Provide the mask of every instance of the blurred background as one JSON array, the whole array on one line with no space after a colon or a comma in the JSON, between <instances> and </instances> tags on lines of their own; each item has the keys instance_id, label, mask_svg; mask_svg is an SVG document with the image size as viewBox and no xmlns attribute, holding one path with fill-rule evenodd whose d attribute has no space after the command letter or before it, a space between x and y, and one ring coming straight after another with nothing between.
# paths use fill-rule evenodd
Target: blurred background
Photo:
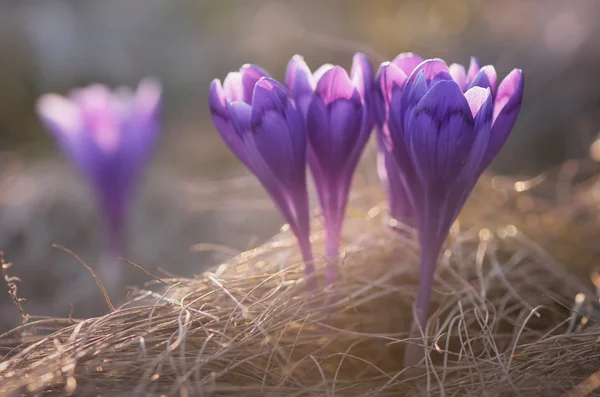
<instances>
[{"instance_id":1,"label":"blurred background","mask_svg":"<svg viewBox=\"0 0 600 397\"><path fill-rule=\"evenodd\" d=\"M158 274L192 275L244 249L258 245L279 229L282 222L258 185L227 150L211 123L207 102L207 89L212 78L223 78L244 63L257 63L280 79L291 56L299 52L314 69L325 61L349 67L354 51L365 51L375 66L406 51L468 65L471 54L477 56L483 64L494 64L501 78L516 66L523 69L527 78L524 103L514 132L491 168L496 172L513 175L533 175L566 159L582 157L600 129L600 2L596 0L507 0L494 2L481 0L279 0L114 0L90 1L42 0L20 1L0 0L0 248L14 265L7 273L20 278L18 294L28 300L23 306L29 314L55 316L90 316L107 311L89 273L68 254L52 247L53 242L70 248L91 266L98 270L105 242L103 230L90 189L62 157L34 113L36 97L46 92L66 93L71 88L100 81L110 86L135 85L147 74L161 79L165 93L165 113L162 142L139 188L128 228L127 258ZM4 291L0 295L0 331L18 323L18 312ZM127 285L140 285L150 277L124 263L123 284L110 286L117 292ZM367 170L358 179L372 178Z\"/></svg>"}]
</instances>

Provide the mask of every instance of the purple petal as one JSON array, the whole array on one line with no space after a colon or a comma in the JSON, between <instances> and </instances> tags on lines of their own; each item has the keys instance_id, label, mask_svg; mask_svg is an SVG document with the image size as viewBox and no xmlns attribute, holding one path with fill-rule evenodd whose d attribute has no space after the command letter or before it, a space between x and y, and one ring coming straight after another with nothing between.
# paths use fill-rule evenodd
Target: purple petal
<instances>
[{"instance_id":1,"label":"purple petal","mask_svg":"<svg viewBox=\"0 0 600 397\"><path fill-rule=\"evenodd\" d=\"M394 145L400 145L393 139L404 140L405 116L419 103L423 96L427 93L429 88L427 78L424 72L420 71L415 77L414 73L407 79L403 88L394 90L389 107L390 111L389 115L390 131L392 134L392 141ZM400 165L401 160L397 159Z\"/></svg>"},{"instance_id":2,"label":"purple petal","mask_svg":"<svg viewBox=\"0 0 600 397\"><path fill-rule=\"evenodd\" d=\"M423 62L417 66L405 82L404 89L402 94L393 93L392 102L389 109L400 109L390 114L391 131L401 131L406 124L404 118L420 101L432 86L438 82L446 80L453 81L449 73L446 63L440 59L430 59ZM396 158L400 165L402 160Z\"/></svg>"},{"instance_id":3,"label":"purple petal","mask_svg":"<svg viewBox=\"0 0 600 397\"><path fill-rule=\"evenodd\" d=\"M313 93L314 89L313 77L309 68L302 57L299 55L295 55L288 64L286 74L285 83L290 93L296 102L297 106L301 109L303 115L306 115L308 105Z\"/></svg>"},{"instance_id":4,"label":"purple petal","mask_svg":"<svg viewBox=\"0 0 600 397\"><path fill-rule=\"evenodd\" d=\"M405 83L404 93L402 101L402 109L401 113L405 115L407 107L415 106L425 94L429 88L439 81L446 80L452 80L452 77L450 76L447 64L442 59L430 59L423 62L416 67L408 78Z\"/></svg>"},{"instance_id":5,"label":"purple petal","mask_svg":"<svg viewBox=\"0 0 600 397\"><path fill-rule=\"evenodd\" d=\"M465 163L464 167L465 179L471 178L471 182L466 182L474 186L475 182L487 164L482 165L486 160L486 154L490 141L493 119L494 99L490 88L474 87L465 92L465 97L468 102L474 118L475 123L474 127L475 131L475 138L471 150L471 154Z\"/></svg>"},{"instance_id":6,"label":"purple petal","mask_svg":"<svg viewBox=\"0 0 600 397\"><path fill-rule=\"evenodd\" d=\"M486 167L496 155L504 144L516 121L520 109L523 96L524 84L524 76L521 70L515 69L501 82L496 95L494 106L494 120L490 140L485 158L487 163Z\"/></svg>"},{"instance_id":7,"label":"purple petal","mask_svg":"<svg viewBox=\"0 0 600 397\"><path fill-rule=\"evenodd\" d=\"M240 68L241 80L243 96L243 101L247 103L252 104L253 93L256 83L263 77L269 77L269 74L261 68L255 65L249 64L245 64Z\"/></svg>"},{"instance_id":8,"label":"purple petal","mask_svg":"<svg viewBox=\"0 0 600 397\"><path fill-rule=\"evenodd\" d=\"M146 159L154 148L159 130L162 93L162 89L160 83L156 80L152 78L146 78L141 81L132 99L131 112L131 119L129 123L131 127L132 134L137 142L133 145L136 150L136 157L142 162Z\"/></svg>"},{"instance_id":9,"label":"purple petal","mask_svg":"<svg viewBox=\"0 0 600 397\"><path fill-rule=\"evenodd\" d=\"M62 96L55 94L45 94L38 99L37 104L37 112L41 120L46 127L55 137L61 150L87 178L93 178L95 173L95 160L99 155L99 151L84 131L84 123L83 114L77 104L70 100Z\"/></svg>"},{"instance_id":10,"label":"purple petal","mask_svg":"<svg viewBox=\"0 0 600 397\"><path fill-rule=\"evenodd\" d=\"M376 79L376 86L383 105L387 107L391 103L393 91L398 88L402 91L405 81L407 80L408 76L403 70L388 62L386 62L381 64ZM381 121L384 122L387 118L387 112L385 112L386 117L382 118Z\"/></svg>"},{"instance_id":11,"label":"purple petal","mask_svg":"<svg viewBox=\"0 0 600 397\"><path fill-rule=\"evenodd\" d=\"M134 111L137 117L146 117L155 114L160 105L162 92L161 86L157 79L149 78L145 78L139 84L134 97Z\"/></svg>"},{"instance_id":12,"label":"purple petal","mask_svg":"<svg viewBox=\"0 0 600 397\"><path fill-rule=\"evenodd\" d=\"M314 93L323 101L326 106L340 99L344 99L351 100L355 95L357 90L352 81L345 70L339 66L335 66L324 73L318 82Z\"/></svg>"},{"instance_id":13,"label":"purple petal","mask_svg":"<svg viewBox=\"0 0 600 397\"><path fill-rule=\"evenodd\" d=\"M387 62L381 64L377 76L376 85L376 89L373 97L374 101L375 113L380 129L383 135L384 143L390 148L391 142L388 128L382 129L382 125L389 122L390 112L395 112L399 117L399 104L391 105L394 94L399 101L401 98L404 84L408 76L403 70L391 63Z\"/></svg>"},{"instance_id":14,"label":"purple petal","mask_svg":"<svg viewBox=\"0 0 600 397\"><path fill-rule=\"evenodd\" d=\"M278 209L298 239L304 258L309 261L311 256L308 239L309 233L309 209L306 182L306 137L303 118L285 87L273 79L266 77L260 79L255 86L250 118L247 109L240 105L232 106L231 109L236 111L235 119L241 121L236 127L243 135L244 144L250 162L256 175L267 191Z\"/></svg>"},{"instance_id":15,"label":"purple petal","mask_svg":"<svg viewBox=\"0 0 600 397\"><path fill-rule=\"evenodd\" d=\"M334 65L327 63L328 64L324 64L317 69L313 74L313 81L315 84L321 79L324 74L334 67Z\"/></svg>"},{"instance_id":16,"label":"purple petal","mask_svg":"<svg viewBox=\"0 0 600 397\"><path fill-rule=\"evenodd\" d=\"M371 64L366 55L357 52L353 57L352 68L350 74L353 83L356 88L363 99L364 102L370 102L370 97L373 87L374 72Z\"/></svg>"},{"instance_id":17,"label":"purple petal","mask_svg":"<svg viewBox=\"0 0 600 397\"><path fill-rule=\"evenodd\" d=\"M494 121L498 118L502 112L514 112L514 107L520 106L523 94L524 82L524 77L522 71L519 69L515 69L506 76L499 86L495 101L494 110ZM512 105L513 109L510 109Z\"/></svg>"},{"instance_id":18,"label":"purple petal","mask_svg":"<svg viewBox=\"0 0 600 397\"><path fill-rule=\"evenodd\" d=\"M413 110L406 116L405 123L407 145L415 162L415 169L421 180L437 191L449 189L462 169L465 162L469 155L475 135L474 120L468 104L460 88L453 80L437 82L427 93Z\"/></svg>"},{"instance_id":19,"label":"purple petal","mask_svg":"<svg viewBox=\"0 0 600 397\"><path fill-rule=\"evenodd\" d=\"M245 101L244 87L242 83L242 76L240 72L229 72L223 82L223 95L226 99L226 100L231 102L236 101Z\"/></svg>"},{"instance_id":20,"label":"purple petal","mask_svg":"<svg viewBox=\"0 0 600 397\"><path fill-rule=\"evenodd\" d=\"M83 121L81 112L75 103L68 99L56 94L45 94L38 99L37 104L37 113L45 124L50 127L50 131L57 136L72 136L82 133Z\"/></svg>"},{"instance_id":21,"label":"purple petal","mask_svg":"<svg viewBox=\"0 0 600 397\"><path fill-rule=\"evenodd\" d=\"M466 72L464 66L460 64L454 63L449 66L449 72L453 79L459 86L464 91L467 87L467 81Z\"/></svg>"},{"instance_id":22,"label":"purple petal","mask_svg":"<svg viewBox=\"0 0 600 397\"><path fill-rule=\"evenodd\" d=\"M423 58L413 53L408 52L406 53L401 53L390 62L403 71L407 76L411 74L416 67L424 61Z\"/></svg>"},{"instance_id":23,"label":"purple petal","mask_svg":"<svg viewBox=\"0 0 600 397\"><path fill-rule=\"evenodd\" d=\"M481 65L479 61L476 57L471 57L470 62L469 69L467 73L466 80L467 86L469 86L479 72L481 68Z\"/></svg>"},{"instance_id":24,"label":"purple petal","mask_svg":"<svg viewBox=\"0 0 600 397\"><path fill-rule=\"evenodd\" d=\"M430 59L423 62L416 67L413 71L409 78L407 83L412 83L417 76L422 72L428 82L429 87L436 83L437 81L442 80L451 80L452 78L449 73L449 70L447 65L443 60L439 59Z\"/></svg>"},{"instance_id":25,"label":"purple petal","mask_svg":"<svg viewBox=\"0 0 600 397\"><path fill-rule=\"evenodd\" d=\"M394 219L408 223L413 214L412 211L411 200L407 191L404 186L401 171L394 159L393 155L389 152L383 142L379 139L379 149L377 159L377 169L379 177L388 195L389 209L390 216ZM381 131L377 134L380 138L383 135Z\"/></svg>"},{"instance_id":26,"label":"purple petal","mask_svg":"<svg viewBox=\"0 0 600 397\"><path fill-rule=\"evenodd\" d=\"M482 67L473 80L469 85L469 88L477 86L485 88L490 88L493 94L495 92L497 81L497 74L495 68L491 65L486 65L488 66Z\"/></svg>"},{"instance_id":27,"label":"purple petal","mask_svg":"<svg viewBox=\"0 0 600 397\"><path fill-rule=\"evenodd\" d=\"M306 151L306 138L303 118L301 112L296 107L291 97L283 85L270 78L263 78L256 84L254 92L251 121L251 128L257 149L265 162L275 175L279 182L287 186L304 183L305 179Z\"/></svg>"},{"instance_id":28,"label":"purple petal","mask_svg":"<svg viewBox=\"0 0 600 397\"><path fill-rule=\"evenodd\" d=\"M351 157L356 146L361 144L360 139L361 127L363 116L363 105L359 94L344 69L336 66L325 73L318 83L315 92L315 96L309 107L306 120L308 137L316 157L323 165L325 172L342 168L349 163L357 162L359 160Z\"/></svg>"},{"instance_id":29,"label":"purple petal","mask_svg":"<svg viewBox=\"0 0 600 397\"><path fill-rule=\"evenodd\" d=\"M479 86L476 86L469 89L464 95L468 103L472 113L474 119L483 105L491 96L491 92L488 88L484 88Z\"/></svg>"},{"instance_id":30,"label":"purple petal","mask_svg":"<svg viewBox=\"0 0 600 397\"><path fill-rule=\"evenodd\" d=\"M486 165L486 156L491 134L494 102L490 88L473 87L464 94L473 112L475 108L475 122L474 126L475 136L473 140L469 155L465 160L463 168L448 196L443 211L445 215L441 222L445 227L449 228L458 215L481 174L489 162Z\"/></svg>"},{"instance_id":31,"label":"purple petal","mask_svg":"<svg viewBox=\"0 0 600 397\"><path fill-rule=\"evenodd\" d=\"M216 79L211 82L209 90L209 108L214 125L224 141L229 148L242 162L245 166L249 167L249 163L241 140L232 123L228 106L228 102L223 88L219 80Z\"/></svg>"},{"instance_id":32,"label":"purple petal","mask_svg":"<svg viewBox=\"0 0 600 397\"><path fill-rule=\"evenodd\" d=\"M257 66L249 64L246 64L241 67L239 72L230 72L226 77L223 83L223 88L226 99L231 102L236 101L242 101L246 103L251 104L254 87L256 83L259 79L269 75L264 70Z\"/></svg>"},{"instance_id":33,"label":"purple petal","mask_svg":"<svg viewBox=\"0 0 600 397\"><path fill-rule=\"evenodd\" d=\"M119 100L106 86L99 84L93 84L88 87L74 90L71 94L71 97L81 110L83 119L83 129L92 141L93 140L100 150L107 152L114 152L118 150L121 145L121 140L125 137L121 132L121 123L126 113L128 113L132 100L131 95L124 101Z\"/></svg>"},{"instance_id":34,"label":"purple petal","mask_svg":"<svg viewBox=\"0 0 600 397\"><path fill-rule=\"evenodd\" d=\"M242 101L227 102L227 108L229 115L231 124L234 129L236 135L239 139L239 141L243 148L245 140L247 140L252 133L251 122L252 110L252 106Z\"/></svg>"}]
</instances>

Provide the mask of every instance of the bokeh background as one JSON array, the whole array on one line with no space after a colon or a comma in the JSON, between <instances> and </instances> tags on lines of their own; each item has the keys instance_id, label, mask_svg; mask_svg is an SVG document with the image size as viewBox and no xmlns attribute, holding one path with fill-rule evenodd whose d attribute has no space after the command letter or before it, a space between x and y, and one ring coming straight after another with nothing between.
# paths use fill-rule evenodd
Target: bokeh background
<instances>
[{"instance_id":1,"label":"bokeh background","mask_svg":"<svg viewBox=\"0 0 600 397\"><path fill-rule=\"evenodd\" d=\"M135 86L142 77L152 74L162 81L165 93L164 138L140 186L128 231L127 258L162 276L168 273L191 276L239 251L258 245L279 229L281 221L257 184L226 149L212 125L207 104L207 87L212 78L223 78L244 63L256 63L281 79L290 56L301 53L313 68L326 62L349 66L354 51L367 52L375 66L403 51L465 64L473 54L484 64L494 64L501 77L515 67L523 68L526 78L525 98L519 119L507 144L492 166L495 173L532 175L566 159L582 157L600 129L600 2L596 0L413 0L236 0L38 0L20 1L0 0L0 247L13 265L8 274L20 277L18 294L26 299L24 309L32 315L87 316L106 312L100 293L88 272L66 253L51 247L54 242L70 248L96 270L102 263L104 235L90 189L66 163L38 121L34 112L37 96L49 91L63 93L74 87L99 82L112 86L126 85ZM126 285L140 285L150 277L124 263L123 281L110 286L118 302ZM5 292L0 292L0 331L18 323L18 312ZM372 174L367 169L358 178L368 181Z\"/></svg>"}]
</instances>

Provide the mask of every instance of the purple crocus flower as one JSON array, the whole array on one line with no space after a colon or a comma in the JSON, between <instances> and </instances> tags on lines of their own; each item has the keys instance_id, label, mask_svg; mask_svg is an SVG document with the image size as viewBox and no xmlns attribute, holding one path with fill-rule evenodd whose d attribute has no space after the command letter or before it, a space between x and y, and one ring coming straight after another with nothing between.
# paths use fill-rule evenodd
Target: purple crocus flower
<instances>
[{"instance_id":1,"label":"purple crocus flower","mask_svg":"<svg viewBox=\"0 0 600 397\"><path fill-rule=\"evenodd\" d=\"M46 94L40 97L37 103L37 111L43 123L56 139L61 149L85 177L89 179L95 188L103 212L107 219L110 250L113 255L121 255L124 242L124 222L133 191L135 183L153 151L159 130L159 115L161 99L161 88L157 81L145 78L134 93L125 87L112 92L106 86L98 84L73 90L65 97L55 94Z\"/></svg>"},{"instance_id":2,"label":"purple crocus flower","mask_svg":"<svg viewBox=\"0 0 600 397\"><path fill-rule=\"evenodd\" d=\"M286 74L286 84L305 116L307 133L309 142L308 160L316 187L323 215L326 237L326 255L329 259L325 276L327 284L331 284L337 277L337 259L339 255L340 237L353 175L374 124L374 118L371 100L373 81L373 71L370 63L365 55L359 53L354 56L350 75L340 66L324 65L312 74L301 56L295 55L289 63Z\"/></svg>"},{"instance_id":3,"label":"purple crocus flower","mask_svg":"<svg viewBox=\"0 0 600 397\"><path fill-rule=\"evenodd\" d=\"M390 218L395 221L400 221L407 224L412 225L413 210L402 180L402 174L391 152L392 146L389 128L389 104L393 92L397 95L404 90L404 84L412 72L424 59L414 53L401 53L392 61L381 64L376 79L376 89L374 95L374 101L377 120L378 153L377 166L379 176L388 195L389 211Z\"/></svg>"},{"instance_id":4,"label":"purple crocus flower","mask_svg":"<svg viewBox=\"0 0 600 397\"><path fill-rule=\"evenodd\" d=\"M224 140L233 152L259 180L290 227L297 239L305 263L307 276L314 273L313 257L309 237L309 207L306 180L306 135L302 113L285 87L256 66L246 65L237 72L228 74L222 86L220 81L216 79L211 83L209 97L211 114L215 125ZM314 280L310 279L310 286L314 289Z\"/></svg>"},{"instance_id":5,"label":"purple crocus flower","mask_svg":"<svg viewBox=\"0 0 600 397\"><path fill-rule=\"evenodd\" d=\"M391 153L395 160L412 207L420 245L420 269L418 294L416 302L417 323L412 336L420 335L419 328L425 328L428 315L433 277L439 252L451 226L458 215L480 175L496 155L506 140L515 122L522 99L524 81L522 71L515 69L504 79L495 93L495 72L492 67L478 68L477 61L472 61L471 71L464 78L462 73L452 72L443 60L433 59L422 62L406 79L394 69L383 64L380 74L385 83L378 86L381 91L379 97L389 99L377 103L385 108L379 110L378 114L387 114L387 124L389 128ZM406 351L406 365L414 364L422 357L412 344Z\"/></svg>"}]
</instances>

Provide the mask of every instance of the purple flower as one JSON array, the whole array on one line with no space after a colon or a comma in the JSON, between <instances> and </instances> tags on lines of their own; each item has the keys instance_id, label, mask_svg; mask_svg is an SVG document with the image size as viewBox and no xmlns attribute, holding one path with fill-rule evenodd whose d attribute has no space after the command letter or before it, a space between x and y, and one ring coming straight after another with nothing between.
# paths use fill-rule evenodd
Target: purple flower
<instances>
[{"instance_id":1,"label":"purple flower","mask_svg":"<svg viewBox=\"0 0 600 397\"><path fill-rule=\"evenodd\" d=\"M306 135L303 116L285 87L270 77L256 66L246 65L237 73L230 73L222 86L219 80L214 80L210 87L210 109L214 123L222 137L234 153L260 181L297 238L306 265L306 272L309 276L314 273L313 259L309 237L309 207L306 180ZM314 280L310 279L311 287L314 287Z\"/></svg>"},{"instance_id":2,"label":"purple flower","mask_svg":"<svg viewBox=\"0 0 600 397\"><path fill-rule=\"evenodd\" d=\"M414 69L423 61L422 57L412 53L401 53L393 61L384 63L380 67L376 79L376 89L374 95L375 112L377 117L378 147L377 170L388 196L389 208L389 214L392 220L412 225L413 210L402 180L402 174L391 152L392 145L389 128L389 103L393 94L400 95L404 88L404 84Z\"/></svg>"},{"instance_id":3,"label":"purple flower","mask_svg":"<svg viewBox=\"0 0 600 397\"><path fill-rule=\"evenodd\" d=\"M316 187L323 215L326 235L326 256L330 258L325 275L327 284L332 283L337 277L337 259L339 255L340 237L353 175L373 127L374 118L371 100L373 81L373 70L367 58L362 54L355 54L350 75L340 66L324 65L312 74L302 57L295 55L289 63L286 74L286 84L305 116L309 145L308 160Z\"/></svg>"},{"instance_id":4,"label":"purple flower","mask_svg":"<svg viewBox=\"0 0 600 397\"><path fill-rule=\"evenodd\" d=\"M210 110L213 122L224 141L230 149L242 162L246 167L252 170L251 165L247 158L241 137L236 131L232 123L227 106L228 102L241 101L251 105L253 96L254 88L259 79L263 77L269 77L268 73L254 65L246 64L241 67L239 72L230 72L226 77L222 86L219 80L215 79L210 86Z\"/></svg>"},{"instance_id":5,"label":"purple flower","mask_svg":"<svg viewBox=\"0 0 600 397\"><path fill-rule=\"evenodd\" d=\"M153 151L159 130L159 115L161 99L161 89L158 83L151 79L144 79L139 85L135 93L125 87L112 92L105 86L97 84L84 88L72 90L66 97L55 94L46 94L40 97L37 103L37 111L43 123L54 136L63 152L75 165L84 176L90 180L96 190L101 207L107 219L110 245L113 254L120 255L124 241L124 221L135 183Z\"/></svg>"},{"instance_id":6,"label":"purple flower","mask_svg":"<svg viewBox=\"0 0 600 397\"><path fill-rule=\"evenodd\" d=\"M420 254L420 277L416 306L418 325L424 329L428 315L432 282L438 254L452 224L458 215L480 175L500 150L513 126L520 108L523 92L523 73L519 70L514 70L503 80L495 94L495 72L492 67L479 68L475 60L466 76L450 69L443 60L435 59L425 61L416 68L407 79L390 67L379 72L387 82L379 85L380 98L389 98L385 101L378 101L378 115L387 114L387 124L389 129L390 151L396 162L414 214L414 222L419 234ZM419 358L417 352L408 348L406 358L407 364L414 364Z\"/></svg>"}]
</instances>

